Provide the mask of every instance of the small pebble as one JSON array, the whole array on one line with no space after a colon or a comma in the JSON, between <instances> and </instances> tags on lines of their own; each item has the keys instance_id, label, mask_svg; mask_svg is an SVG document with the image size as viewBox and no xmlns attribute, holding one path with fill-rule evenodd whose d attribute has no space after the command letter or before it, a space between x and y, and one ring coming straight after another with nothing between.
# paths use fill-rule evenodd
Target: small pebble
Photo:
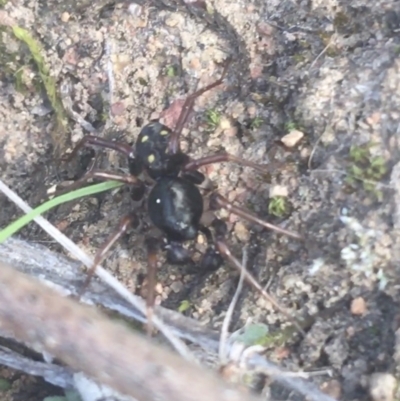
<instances>
[{"instance_id":1,"label":"small pebble","mask_svg":"<svg viewBox=\"0 0 400 401\"><path fill-rule=\"evenodd\" d=\"M138 4L134 3L132 3L128 6L128 10L130 14L137 17L141 16L143 9L143 7Z\"/></svg>"},{"instance_id":2,"label":"small pebble","mask_svg":"<svg viewBox=\"0 0 400 401\"><path fill-rule=\"evenodd\" d=\"M397 385L396 380L394 376L388 373L375 373L370 376L369 383L369 392L371 397L373 401L391 401L394 399L394 395L395 389Z\"/></svg>"},{"instance_id":3,"label":"small pebble","mask_svg":"<svg viewBox=\"0 0 400 401\"><path fill-rule=\"evenodd\" d=\"M201 69L201 63L199 58L195 57L193 57L190 61L190 68L196 71Z\"/></svg>"},{"instance_id":4,"label":"small pebble","mask_svg":"<svg viewBox=\"0 0 400 401\"><path fill-rule=\"evenodd\" d=\"M296 146L304 136L304 133L300 131L296 130L292 130L294 131L290 131L288 134L281 138L281 142L286 146L289 148L292 148Z\"/></svg>"},{"instance_id":5,"label":"small pebble","mask_svg":"<svg viewBox=\"0 0 400 401\"><path fill-rule=\"evenodd\" d=\"M63 22L68 22L70 18L70 14L67 12L63 12L61 16L62 23Z\"/></svg>"},{"instance_id":6,"label":"small pebble","mask_svg":"<svg viewBox=\"0 0 400 401\"><path fill-rule=\"evenodd\" d=\"M41 116L41 117L46 115L53 111L52 110L50 107L46 107L45 105L38 105L34 107L33 107L31 111L32 114L35 115Z\"/></svg>"},{"instance_id":7,"label":"small pebble","mask_svg":"<svg viewBox=\"0 0 400 401\"><path fill-rule=\"evenodd\" d=\"M226 130L231 128L231 123L229 119L225 117L222 117L219 125L222 130Z\"/></svg>"},{"instance_id":8,"label":"small pebble","mask_svg":"<svg viewBox=\"0 0 400 401\"><path fill-rule=\"evenodd\" d=\"M177 293L181 291L183 286L183 283L180 281L176 281L170 285L170 289L174 292Z\"/></svg>"},{"instance_id":9,"label":"small pebble","mask_svg":"<svg viewBox=\"0 0 400 401\"><path fill-rule=\"evenodd\" d=\"M279 197L277 196L284 197L288 197L289 193L288 194L288 189L286 186L276 185L275 185L270 188L270 192L269 194L270 198Z\"/></svg>"},{"instance_id":10,"label":"small pebble","mask_svg":"<svg viewBox=\"0 0 400 401\"><path fill-rule=\"evenodd\" d=\"M353 299L351 303L351 313L354 315L363 315L366 313L367 309L365 300L361 297L360 297Z\"/></svg>"},{"instance_id":11,"label":"small pebble","mask_svg":"<svg viewBox=\"0 0 400 401\"><path fill-rule=\"evenodd\" d=\"M367 117L366 121L369 125L373 127L380 122L381 118L381 113L379 112L374 112L368 117Z\"/></svg>"},{"instance_id":12,"label":"small pebble","mask_svg":"<svg viewBox=\"0 0 400 401\"><path fill-rule=\"evenodd\" d=\"M155 287L155 292L158 294L162 294L163 292L163 287L161 283L157 283Z\"/></svg>"}]
</instances>

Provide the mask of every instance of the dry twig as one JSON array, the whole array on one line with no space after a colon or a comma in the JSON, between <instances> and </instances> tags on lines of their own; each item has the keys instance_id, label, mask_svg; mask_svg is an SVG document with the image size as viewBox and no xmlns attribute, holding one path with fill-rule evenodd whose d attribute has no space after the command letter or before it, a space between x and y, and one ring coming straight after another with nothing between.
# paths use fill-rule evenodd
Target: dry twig
<instances>
[{"instance_id":1,"label":"dry twig","mask_svg":"<svg viewBox=\"0 0 400 401\"><path fill-rule=\"evenodd\" d=\"M124 394L143 400L199 401L205 399L212 401L258 400L253 396L244 394L224 384L216 375L186 361L133 331L127 329L124 325L112 322L93 309L61 296L58 293L37 281L18 272L0 262L0 326L2 330L12 334L16 339L30 345L34 345L37 350L45 351L58 358L76 371L81 371L95 380L111 387Z\"/></svg>"}]
</instances>

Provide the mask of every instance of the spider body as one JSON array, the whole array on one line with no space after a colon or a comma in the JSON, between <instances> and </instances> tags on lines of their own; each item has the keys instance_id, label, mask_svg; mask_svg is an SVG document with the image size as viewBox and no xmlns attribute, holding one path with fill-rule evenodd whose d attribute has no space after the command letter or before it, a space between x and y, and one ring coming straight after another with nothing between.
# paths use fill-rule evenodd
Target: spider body
<instances>
[{"instance_id":1,"label":"spider body","mask_svg":"<svg viewBox=\"0 0 400 401\"><path fill-rule=\"evenodd\" d=\"M144 170L155 182L147 198L147 211L151 221L163 233L164 239L152 237L146 238L145 243L147 249L149 285L154 289L157 264L157 253L160 248L167 252L167 261L173 264L194 263L190 251L183 246L184 242L194 240L200 231L206 236L207 247L198 265L201 269L217 269L222 263L224 258L241 270L241 264L230 252L225 241L227 230L226 225L222 220L215 218L210 229L200 223L203 212L203 197L197 185L201 184L205 177L197 169L209 164L223 162L233 162L250 167L265 173L265 168L254 163L223 152L197 159L192 159L181 151L179 141L182 130L193 107L195 99L207 91L221 84L227 71L228 63L220 79L188 96L185 101L174 131L157 121L153 121L143 127L137 138L134 149L129 143L107 140L98 136L88 135L81 140L65 160L69 160L76 155L80 148L87 146L95 146L118 151L128 158L130 174L122 174L94 169L93 164L85 176L68 188L78 187L90 179L115 180L132 186L132 197L136 200L141 200L145 194L145 183L138 177ZM210 196L210 209L215 210L223 208L249 221L298 239L299 235L272 225L242 208L235 206L216 192ZM101 263L110 247L126 232L129 226L139 226L137 214L133 211L124 217L117 228L96 254L93 267L89 272L84 288L88 285L97 265ZM247 280L260 291L255 280L247 273ZM154 291L149 291L148 304L152 305Z\"/></svg>"},{"instance_id":2,"label":"spider body","mask_svg":"<svg viewBox=\"0 0 400 401\"><path fill-rule=\"evenodd\" d=\"M142 128L135 145L134 158L131 163L136 171L144 169L150 177L156 181L148 196L147 205L148 214L153 224L165 234L166 240L167 259L174 264L186 263L190 260L190 256L180 243L196 238L200 227L200 221L203 211L203 198L196 184L201 183L205 178L200 172L192 172L182 173L182 168L189 160L188 156L180 152L170 154L169 149L170 137L172 132L169 128L157 121L153 121Z\"/></svg>"}]
</instances>

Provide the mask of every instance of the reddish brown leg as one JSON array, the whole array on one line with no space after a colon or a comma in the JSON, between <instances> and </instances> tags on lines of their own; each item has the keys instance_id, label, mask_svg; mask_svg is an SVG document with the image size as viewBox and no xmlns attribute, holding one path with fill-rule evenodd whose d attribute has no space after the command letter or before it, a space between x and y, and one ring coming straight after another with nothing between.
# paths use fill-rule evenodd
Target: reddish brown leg
<instances>
[{"instance_id":1,"label":"reddish brown leg","mask_svg":"<svg viewBox=\"0 0 400 401\"><path fill-rule=\"evenodd\" d=\"M67 162L73 159L77 154L80 149L84 147L95 146L108 149L114 150L123 154L129 158L133 158L134 154L133 153L133 148L128 144L104 139L100 137L92 135L86 135L81 139L75 147L70 154L65 155L61 160Z\"/></svg>"},{"instance_id":2,"label":"reddish brown leg","mask_svg":"<svg viewBox=\"0 0 400 401\"><path fill-rule=\"evenodd\" d=\"M186 98L179 117L174 130L170 137L169 148L169 153L174 154L179 153L180 149L179 141L182 130L187 121L189 115L193 108L195 100L203 94L208 91L222 84L227 72L228 68L230 64L230 60L226 62L223 72L221 76L218 80L211 84L205 87L198 90Z\"/></svg>"},{"instance_id":3,"label":"reddish brown leg","mask_svg":"<svg viewBox=\"0 0 400 401\"><path fill-rule=\"evenodd\" d=\"M305 334L304 331L299 324L287 311L283 309L275 299L263 289L257 281L246 269L242 264L230 251L226 243L225 238L227 230L226 224L220 219L215 219L212 224L214 228L215 232L215 244L218 251L227 261L241 273L243 272L245 280L254 288L266 299L278 310L290 319L299 331L303 334Z\"/></svg>"},{"instance_id":4,"label":"reddish brown leg","mask_svg":"<svg viewBox=\"0 0 400 401\"><path fill-rule=\"evenodd\" d=\"M83 294L86 290L96 270L97 266L101 264L110 248L114 245L127 230L130 227L137 227L139 223L138 217L134 214L130 214L123 217L120 222L117 228L108 238L95 255L93 264L89 270L87 274L86 280L78 294L78 299L82 297Z\"/></svg>"},{"instance_id":5,"label":"reddish brown leg","mask_svg":"<svg viewBox=\"0 0 400 401\"><path fill-rule=\"evenodd\" d=\"M154 314L155 294L155 290L157 274L157 263L158 261L157 254L159 247L159 241L155 238L152 237L145 240L145 245L146 243L148 263L147 270L147 294L146 299L147 317L147 321L146 330L148 335L151 336L153 331L152 319Z\"/></svg>"},{"instance_id":6,"label":"reddish brown leg","mask_svg":"<svg viewBox=\"0 0 400 401\"><path fill-rule=\"evenodd\" d=\"M207 156L196 160L192 160L187 163L183 168L184 171L191 171L196 170L203 166L215 163L226 162L233 162L245 166L250 167L261 172L262 173L266 173L270 171L265 166L245 160L225 152L222 153L220 153L213 155Z\"/></svg>"},{"instance_id":7,"label":"reddish brown leg","mask_svg":"<svg viewBox=\"0 0 400 401\"><path fill-rule=\"evenodd\" d=\"M84 176L70 185L66 188L56 192L56 196L59 196L63 194L79 188L83 187L86 182L92 179L98 179L102 181L109 181L109 180L121 182L126 184L135 186L140 193L142 193L144 188L144 183L139 179L132 175L127 174L111 173L102 170L98 170L91 168ZM135 198L135 200L141 200L136 198Z\"/></svg>"},{"instance_id":8,"label":"reddish brown leg","mask_svg":"<svg viewBox=\"0 0 400 401\"><path fill-rule=\"evenodd\" d=\"M258 224L266 228L273 230L277 232L291 237L297 239L302 240L302 237L298 234L284 229L269 223L261 219L242 208L235 206L225 198L221 195L217 193L213 193L210 198L210 209L217 210L221 208L225 208L230 212L239 216L247 220Z\"/></svg>"}]
</instances>

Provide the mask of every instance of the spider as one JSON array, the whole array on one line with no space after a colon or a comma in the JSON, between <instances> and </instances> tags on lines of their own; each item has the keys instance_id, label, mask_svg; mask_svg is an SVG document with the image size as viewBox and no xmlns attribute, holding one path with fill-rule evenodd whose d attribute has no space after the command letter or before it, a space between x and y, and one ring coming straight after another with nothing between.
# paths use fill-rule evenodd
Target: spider
<instances>
[{"instance_id":1,"label":"spider","mask_svg":"<svg viewBox=\"0 0 400 401\"><path fill-rule=\"evenodd\" d=\"M93 164L81 179L75 182L72 186L79 186L90 179L113 180L128 184L132 187L132 196L134 200L143 200L147 188L139 176L144 171L153 180L154 184L147 197L147 210L151 221L164 235L163 239L152 237L146 238L149 289L147 299L148 307L154 303L154 288L156 280L157 254L160 249L166 252L167 262L171 264L183 264L194 263L190 252L182 245L187 241L194 240L200 231L206 236L207 248L198 266L201 269L215 270L223 264L224 258L238 269L242 269L241 263L231 253L226 242L227 226L223 220L215 218L211 224L211 229L200 222L203 212L203 197L198 187L206 178L199 170L202 166L220 162L233 162L265 172L262 166L224 152L211 155L196 160L181 151L179 142L181 133L196 100L199 96L223 83L230 62L227 62L220 78L209 85L198 90L186 98L174 130L154 120L142 128L137 139L134 147L127 143L109 140L93 135L84 136L71 153L62 159L67 162L74 157L82 147L96 147L115 150L128 158L129 174L121 174L95 169ZM261 219L242 208L234 205L216 191L210 195L210 210L217 210L223 208L249 221L295 238L300 239L299 235L273 225ZM122 218L118 226L96 253L93 266L88 273L83 289L86 288L96 268L103 260L107 252L129 227L137 227L139 223L138 215L133 210ZM246 279L262 293L263 290L249 273L245 273Z\"/></svg>"}]
</instances>

